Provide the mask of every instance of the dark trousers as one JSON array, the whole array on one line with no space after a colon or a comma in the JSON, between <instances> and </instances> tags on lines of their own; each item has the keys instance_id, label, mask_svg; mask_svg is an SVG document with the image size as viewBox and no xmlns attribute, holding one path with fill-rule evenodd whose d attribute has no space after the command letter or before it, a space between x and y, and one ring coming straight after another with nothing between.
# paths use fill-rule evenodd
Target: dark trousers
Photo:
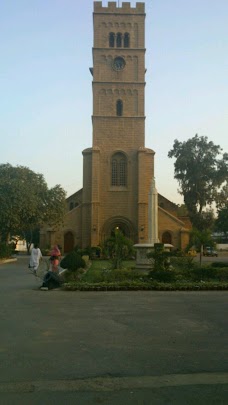
<instances>
[{"instance_id":1,"label":"dark trousers","mask_svg":"<svg viewBox=\"0 0 228 405\"><path fill-rule=\"evenodd\" d=\"M42 287L47 287L49 289L58 288L60 285L61 284L60 281L58 274L55 273L51 271L48 271L45 275L43 280L43 284Z\"/></svg>"}]
</instances>

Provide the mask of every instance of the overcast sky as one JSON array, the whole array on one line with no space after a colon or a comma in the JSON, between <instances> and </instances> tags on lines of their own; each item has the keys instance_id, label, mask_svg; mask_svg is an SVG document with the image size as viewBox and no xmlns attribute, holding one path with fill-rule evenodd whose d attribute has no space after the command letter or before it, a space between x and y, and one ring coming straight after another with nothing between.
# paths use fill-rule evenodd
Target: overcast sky
<instances>
[{"instance_id":1,"label":"overcast sky","mask_svg":"<svg viewBox=\"0 0 228 405\"><path fill-rule=\"evenodd\" d=\"M0 6L0 162L26 166L36 172L42 173L50 187L59 184L66 190L68 196L82 187L82 150L92 146L92 77L88 68L92 66L93 29L92 22L93 0L1 0ZM155 151L155 173L158 192L175 203L182 203L182 198L178 193L178 184L173 178L174 160L166 157L176 138L182 142L192 137L197 133L222 147L224 151L228 151L228 0L146 0L146 83L146 139L145 146ZM107 7L107 1L103 1L103 5ZM135 6L136 2L132 0L131 5Z\"/></svg>"}]
</instances>

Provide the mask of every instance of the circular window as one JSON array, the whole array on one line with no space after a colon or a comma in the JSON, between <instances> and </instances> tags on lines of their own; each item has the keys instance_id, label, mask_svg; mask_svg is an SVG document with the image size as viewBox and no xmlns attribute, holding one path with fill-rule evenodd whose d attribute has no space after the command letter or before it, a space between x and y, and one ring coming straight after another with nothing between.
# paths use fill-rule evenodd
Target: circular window
<instances>
[{"instance_id":1,"label":"circular window","mask_svg":"<svg viewBox=\"0 0 228 405\"><path fill-rule=\"evenodd\" d=\"M116 57L113 62L113 69L117 71L123 70L125 66L126 63L125 62L124 58L120 57Z\"/></svg>"}]
</instances>

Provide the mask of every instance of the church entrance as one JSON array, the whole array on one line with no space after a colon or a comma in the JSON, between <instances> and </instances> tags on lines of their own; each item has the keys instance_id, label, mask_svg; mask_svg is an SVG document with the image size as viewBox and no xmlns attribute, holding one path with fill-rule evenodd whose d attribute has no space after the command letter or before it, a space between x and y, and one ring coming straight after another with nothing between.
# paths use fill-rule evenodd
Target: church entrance
<instances>
[{"instance_id":1,"label":"church entrance","mask_svg":"<svg viewBox=\"0 0 228 405\"><path fill-rule=\"evenodd\" d=\"M115 226L111 231L111 236L115 236L115 232L118 231L120 231L124 236L129 238L129 234L127 237L126 232L126 230L123 226L119 225L120 226Z\"/></svg>"},{"instance_id":2,"label":"church entrance","mask_svg":"<svg viewBox=\"0 0 228 405\"><path fill-rule=\"evenodd\" d=\"M74 236L72 232L68 231L69 232L65 233L64 238L64 253L68 253L74 249Z\"/></svg>"},{"instance_id":3,"label":"church entrance","mask_svg":"<svg viewBox=\"0 0 228 405\"><path fill-rule=\"evenodd\" d=\"M135 243L136 235L136 233L133 225L127 218L121 217L114 217L116 218L112 218L105 223L101 231L101 238L103 241L113 236L114 236L116 231L121 231L124 236L130 239Z\"/></svg>"}]
</instances>

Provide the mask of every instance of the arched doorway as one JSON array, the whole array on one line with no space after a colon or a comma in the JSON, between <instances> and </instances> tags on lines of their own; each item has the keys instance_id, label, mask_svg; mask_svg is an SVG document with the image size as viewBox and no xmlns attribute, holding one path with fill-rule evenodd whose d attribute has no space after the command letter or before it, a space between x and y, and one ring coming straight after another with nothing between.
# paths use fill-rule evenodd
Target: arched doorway
<instances>
[{"instance_id":1,"label":"arched doorway","mask_svg":"<svg viewBox=\"0 0 228 405\"><path fill-rule=\"evenodd\" d=\"M172 236L170 232L167 231L163 233L162 238L162 243L167 244L172 244Z\"/></svg>"},{"instance_id":2,"label":"arched doorway","mask_svg":"<svg viewBox=\"0 0 228 405\"><path fill-rule=\"evenodd\" d=\"M111 231L111 236L114 236L116 231L120 231L123 235L129 238L129 235L126 235L126 227L124 227L120 225L118 226L114 226L112 230ZM129 233L128 231L127 229L127 233Z\"/></svg>"},{"instance_id":3,"label":"arched doorway","mask_svg":"<svg viewBox=\"0 0 228 405\"><path fill-rule=\"evenodd\" d=\"M74 246L74 236L72 232L69 231L65 233L64 238L64 253L68 253L73 250Z\"/></svg>"},{"instance_id":4,"label":"arched doorway","mask_svg":"<svg viewBox=\"0 0 228 405\"><path fill-rule=\"evenodd\" d=\"M114 235L116 230L120 230L123 234L126 237L130 239L135 243L136 237L136 231L133 224L126 218L122 217L113 217L106 221L102 229L101 230L101 238L103 241L109 238Z\"/></svg>"}]
</instances>

